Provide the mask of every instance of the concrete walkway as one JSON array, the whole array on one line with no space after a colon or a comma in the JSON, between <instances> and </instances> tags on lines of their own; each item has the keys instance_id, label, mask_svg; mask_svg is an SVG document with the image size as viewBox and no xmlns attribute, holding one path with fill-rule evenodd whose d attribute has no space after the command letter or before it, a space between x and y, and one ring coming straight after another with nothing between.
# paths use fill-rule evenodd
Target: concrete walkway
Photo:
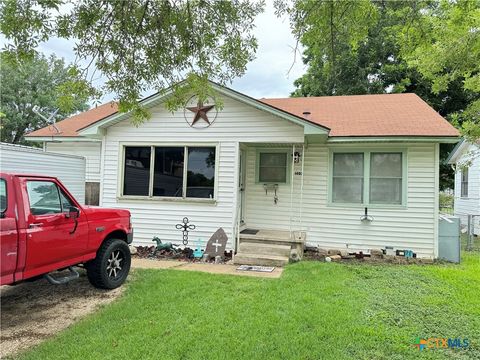
<instances>
[{"instance_id":1,"label":"concrete walkway","mask_svg":"<svg viewBox=\"0 0 480 360\"><path fill-rule=\"evenodd\" d=\"M228 264L195 263L170 260L160 260L132 258L132 268L155 269L168 269L190 271L197 271L215 274L219 274L234 275L255 277L268 278L279 278L283 272L283 268L277 267L271 272L238 271L237 269L238 265Z\"/></svg>"}]
</instances>

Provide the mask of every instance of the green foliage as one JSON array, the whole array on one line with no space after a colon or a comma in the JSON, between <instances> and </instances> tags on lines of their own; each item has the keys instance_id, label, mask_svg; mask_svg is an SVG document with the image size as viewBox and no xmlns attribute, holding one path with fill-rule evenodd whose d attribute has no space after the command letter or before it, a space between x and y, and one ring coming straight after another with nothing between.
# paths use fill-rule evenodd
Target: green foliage
<instances>
[{"instance_id":1,"label":"green foliage","mask_svg":"<svg viewBox=\"0 0 480 360\"><path fill-rule=\"evenodd\" d=\"M398 28L398 41L401 47L401 55L411 67L415 68L427 79L432 82L432 91L436 94L447 91L453 83L459 80L463 82L463 90L477 95L455 119L461 127L462 133L471 141L480 138L480 0L465 0L451 1L443 0L435 3L422 2L422 15L409 21L407 25Z\"/></svg>"},{"instance_id":2,"label":"green foliage","mask_svg":"<svg viewBox=\"0 0 480 360\"><path fill-rule=\"evenodd\" d=\"M102 91L116 94L120 104L120 112L132 111L136 125L149 118L148 112L139 105L138 101L144 91L152 89L162 92L171 87L175 87L174 94L167 104L170 109L176 109L184 104L184 97L179 85L173 85L185 79L181 86L188 88L190 93L199 93L204 96L207 78L222 83L229 81L245 72L247 63L253 59L258 44L251 33L256 15L263 10L263 1L240 0L235 2L210 0L166 1L131 0L127 1L79 0L62 7L63 0L4 0L0 6L1 30L11 44L6 48L21 61L34 52L38 44L52 37L58 37L76 40L75 52L78 59L87 60L107 79ZM67 83L63 88L61 105L67 107L71 105L71 98L85 93L88 88L88 83ZM77 70L86 78L89 66Z\"/></svg>"},{"instance_id":3,"label":"green foliage","mask_svg":"<svg viewBox=\"0 0 480 360\"><path fill-rule=\"evenodd\" d=\"M412 92L417 94L456 126L463 129L463 134L470 140L480 137L480 91L478 91L480 56L478 1L390 1L372 0L359 2L355 1L327 1L307 0L296 2L278 0L276 4L279 14L289 14L294 33L305 48L303 61L308 65L307 72L295 82L296 89L292 96L321 96L400 92ZM441 163L440 189L453 187L453 172L449 165ZM441 147L441 159L445 159L452 147L447 145ZM344 26L353 22L354 26Z\"/></svg>"},{"instance_id":4,"label":"green foliage","mask_svg":"<svg viewBox=\"0 0 480 360\"><path fill-rule=\"evenodd\" d=\"M461 264L411 265L406 266L357 264L352 265L304 261L287 266L280 279L265 279L175 270L135 270L122 297L30 351L20 355L20 359L290 359L475 359L480 352L480 264L478 253L464 254ZM469 349L434 349L420 352L413 345L416 337L461 337L470 339Z\"/></svg>"},{"instance_id":5,"label":"green foliage","mask_svg":"<svg viewBox=\"0 0 480 360\"><path fill-rule=\"evenodd\" d=\"M11 59L8 53L1 53L0 70L1 81L0 110L3 114L0 118L1 124L1 142L25 144L24 136L26 132L30 132L48 125L45 119L37 114L34 109L48 119L60 105L63 99L60 95L63 87L69 84L84 84L75 72L72 72L70 67L66 65L63 59L59 59L54 56L47 58L41 55L25 58L21 63ZM78 111L87 110L87 98L91 93L87 88L82 96L71 97L68 101L68 106L64 106L65 110L58 111L55 117L56 120L61 120Z\"/></svg>"}]
</instances>

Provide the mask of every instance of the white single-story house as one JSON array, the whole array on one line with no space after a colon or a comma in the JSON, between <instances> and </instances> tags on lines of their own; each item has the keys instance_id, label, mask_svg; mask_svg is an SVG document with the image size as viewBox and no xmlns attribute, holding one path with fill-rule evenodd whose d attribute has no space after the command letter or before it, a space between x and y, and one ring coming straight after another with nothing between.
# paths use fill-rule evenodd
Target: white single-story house
<instances>
[{"instance_id":1,"label":"white single-story house","mask_svg":"<svg viewBox=\"0 0 480 360\"><path fill-rule=\"evenodd\" d=\"M448 159L448 164L455 165L454 202L454 215L460 217L462 225L467 226L468 220L468 215L478 215L473 218L473 225L472 229L476 235L480 235L480 144L460 141L451 153Z\"/></svg>"},{"instance_id":2,"label":"white single-story house","mask_svg":"<svg viewBox=\"0 0 480 360\"><path fill-rule=\"evenodd\" d=\"M129 113L118 113L115 104L106 104L27 135L28 140L43 141L47 150L84 155L87 159L87 178L93 182L99 182L100 206L130 208L135 229L135 244L151 245L153 236L178 244L182 243L182 232L176 227L185 216L196 228L189 233L189 245L204 244L219 227L224 229L229 239L227 247L241 254L240 241L256 236L259 241L268 241L272 238L301 242L326 248L362 251L390 247L413 250L418 257L435 258L438 252L439 143L457 143L459 134L452 126L415 94L396 94L295 98L255 99L213 82L212 87L222 99L222 109L216 109L212 103L199 104L194 95L184 109L171 113L162 105L168 94L151 96L141 101L152 114L151 119L138 127L131 124Z\"/></svg>"}]
</instances>

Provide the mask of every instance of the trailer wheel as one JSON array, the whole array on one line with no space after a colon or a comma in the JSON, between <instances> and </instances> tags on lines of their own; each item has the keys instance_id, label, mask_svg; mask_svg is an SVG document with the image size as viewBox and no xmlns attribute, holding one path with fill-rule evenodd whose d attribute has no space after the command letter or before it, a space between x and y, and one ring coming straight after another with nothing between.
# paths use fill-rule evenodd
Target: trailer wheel
<instances>
[{"instance_id":1,"label":"trailer wheel","mask_svg":"<svg viewBox=\"0 0 480 360\"><path fill-rule=\"evenodd\" d=\"M107 239L98 250L96 258L86 264L87 274L89 280L92 285L98 288L109 289L113 289L118 287L123 284L129 273L131 262L131 256L129 247L123 240L117 239Z\"/></svg>"}]
</instances>

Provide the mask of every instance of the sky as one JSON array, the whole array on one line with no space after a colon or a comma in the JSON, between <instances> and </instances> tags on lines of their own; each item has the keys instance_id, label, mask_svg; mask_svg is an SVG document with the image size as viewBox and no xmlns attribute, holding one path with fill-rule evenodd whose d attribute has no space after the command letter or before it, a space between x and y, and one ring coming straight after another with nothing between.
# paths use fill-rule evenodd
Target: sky
<instances>
[{"instance_id":1,"label":"sky","mask_svg":"<svg viewBox=\"0 0 480 360\"><path fill-rule=\"evenodd\" d=\"M273 0L267 0L265 11L257 17L254 33L258 41L258 47L255 60L248 64L247 70L243 77L235 79L228 87L256 98L288 97L294 89L293 82L305 72L305 67L302 63L300 53L298 53L295 62L294 50L296 42L290 30L288 18L279 19L274 15ZM54 54L58 57L63 57L69 62L76 60L73 50L73 42L56 38L40 45L40 51L46 54ZM107 94L101 100L105 102L113 99L113 94ZM102 81L100 78L94 85L100 86Z\"/></svg>"}]
</instances>

